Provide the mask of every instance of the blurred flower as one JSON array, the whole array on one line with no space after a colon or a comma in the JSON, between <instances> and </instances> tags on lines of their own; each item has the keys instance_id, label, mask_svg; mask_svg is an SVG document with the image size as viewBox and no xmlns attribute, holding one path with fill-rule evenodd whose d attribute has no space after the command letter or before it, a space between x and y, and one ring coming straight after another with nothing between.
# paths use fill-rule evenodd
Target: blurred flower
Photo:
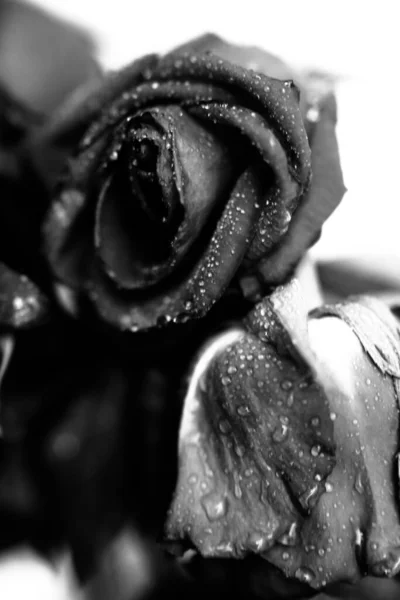
<instances>
[{"instance_id":1,"label":"blurred flower","mask_svg":"<svg viewBox=\"0 0 400 600\"><path fill-rule=\"evenodd\" d=\"M50 113L75 89L81 84L98 75L99 70L94 58L94 45L88 34L69 24L54 17L29 3L10 0L1 0L0 5L0 85L8 90L10 94L36 112L43 113Z\"/></svg>"}]
</instances>

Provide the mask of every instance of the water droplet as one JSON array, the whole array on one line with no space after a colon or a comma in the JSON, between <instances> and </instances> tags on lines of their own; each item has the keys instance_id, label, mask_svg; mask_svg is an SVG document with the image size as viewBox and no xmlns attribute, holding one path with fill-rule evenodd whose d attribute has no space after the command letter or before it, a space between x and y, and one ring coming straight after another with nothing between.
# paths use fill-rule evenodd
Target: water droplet
<instances>
[{"instance_id":1,"label":"water droplet","mask_svg":"<svg viewBox=\"0 0 400 600\"><path fill-rule=\"evenodd\" d=\"M214 492L212 492L201 499L201 503L206 514L208 519L211 521L215 521L221 519L226 514L227 510L227 499Z\"/></svg>"},{"instance_id":2,"label":"water droplet","mask_svg":"<svg viewBox=\"0 0 400 600\"><path fill-rule=\"evenodd\" d=\"M378 544L374 542L372 543L371 544L371 549L373 550L377 550L378 548Z\"/></svg>"},{"instance_id":3,"label":"water droplet","mask_svg":"<svg viewBox=\"0 0 400 600\"><path fill-rule=\"evenodd\" d=\"M250 414L250 410L248 406L246 405L242 405L238 407L237 410L238 415L244 417L249 415Z\"/></svg>"},{"instance_id":4,"label":"water droplet","mask_svg":"<svg viewBox=\"0 0 400 600\"><path fill-rule=\"evenodd\" d=\"M311 418L310 422L313 427L319 427L321 422L319 417L316 416L316 417Z\"/></svg>"},{"instance_id":5,"label":"water droplet","mask_svg":"<svg viewBox=\"0 0 400 600\"><path fill-rule=\"evenodd\" d=\"M317 445L312 446L311 451L311 455L314 457L318 457L320 454L321 450L321 446L317 444Z\"/></svg>"},{"instance_id":6,"label":"water droplet","mask_svg":"<svg viewBox=\"0 0 400 600\"><path fill-rule=\"evenodd\" d=\"M359 529L357 529L355 533L355 545L360 546L361 546L363 539L363 532Z\"/></svg>"},{"instance_id":7,"label":"water droplet","mask_svg":"<svg viewBox=\"0 0 400 600\"><path fill-rule=\"evenodd\" d=\"M362 479L362 473L360 472L358 472L355 479L354 486L355 490L360 494L363 494L364 490L364 487Z\"/></svg>"},{"instance_id":8,"label":"water droplet","mask_svg":"<svg viewBox=\"0 0 400 600\"><path fill-rule=\"evenodd\" d=\"M198 478L197 474L191 474L188 478L188 482L193 485L193 484L197 483L198 479Z\"/></svg>"},{"instance_id":9,"label":"water droplet","mask_svg":"<svg viewBox=\"0 0 400 600\"><path fill-rule=\"evenodd\" d=\"M160 315L157 319L157 325L159 326L163 326L171 322L172 321L172 317L168 314L164 314L166 315Z\"/></svg>"},{"instance_id":10,"label":"water droplet","mask_svg":"<svg viewBox=\"0 0 400 600\"><path fill-rule=\"evenodd\" d=\"M221 420L219 423L219 428L222 434L226 435L227 434L231 431L231 426L229 422L225 420Z\"/></svg>"},{"instance_id":11,"label":"water droplet","mask_svg":"<svg viewBox=\"0 0 400 600\"><path fill-rule=\"evenodd\" d=\"M240 499L242 496L242 491L240 485L238 481L235 481L234 492L236 498Z\"/></svg>"},{"instance_id":12,"label":"water droplet","mask_svg":"<svg viewBox=\"0 0 400 600\"><path fill-rule=\"evenodd\" d=\"M229 366L227 370L228 374L235 374L237 372L237 368L235 366L231 365L232 366Z\"/></svg>"},{"instance_id":13,"label":"water droplet","mask_svg":"<svg viewBox=\"0 0 400 600\"><path fill-rule=\"evenodd\" d=\"M325 549L321 548L318 551L318 555L322 557L325 555Z\"/></svg>"},{"instance_id":14,"label":"water droplet","mask_svg":"<svg viewBox=\"0 0 400 600\"><path fill-rule=\"evenodd\" d=\"M295 546L297 542L297 523L293 522L290 526L289 530L278 539L278 542L283 545L288 546Z\"/></svg>"},{"instance_id":15,"label":"water droplet","mask_svg":"<svg viewBox=\"0 0 400 600\"><path fill-rule=\"evenodd\" d=\"M290 380L285 380L281 382L280 386L284 391L288 391L292 389L293 385L293 382Z\"/></svg>"},{"instance_id":16,"label":"water droplet","mask_svg":"<svg viewBox=\"0 0 400 600\"><path fill-rule=\"evenodd\" d=\"M366 383L368 386L371 385L371 381L368 377L366 380Z\"/></svg>"},{"instance_id":17,"label":"water droplet","mask_svg":"<svg viewBox=\"0 0 400 600\"><path fill-rule=\"evenodd\" d=\"M294 393L292 392L288 395L287 400L287 405L288 407L292 407L294 403Z\"/></svg>"},{"instance_id":18,"label":"water droplet","mask_svg":"<svg viewBox=\"0 0 400 600\"><path fill-rule=\"evenodd\" d=\"M334 489L332 484L330 482L326 482L325 484L325 488L326 492L331 493L333 490Z\"/></svg>"},{"instance_id":19,"label":"water droplet","mask_svg":"<svg viewBox=\"0 0 400 600\"><path fill-rule=\"evenodd\" d=\"M235 452L239 457L243 457L245 453L245 448L243 446L239 445L235 447Z\"/></svg>"},{"instance_id":20,"label":"water droplet","mask_svg":"<svg viewBox=\"0 0 400 600\"><path fill-rule=\"evenodd\" d=\"M198 383L199 388L202 392L206 392L207 390L207 383L206 376L204 375L199 378Z\"/></svg>"},{"instance_id":21,"label":"water droplet","mask_svg":"<svg viewBox=\"0 0 400 600\"><path fill-rule=\"evenodd\" d=\"M265 551L269 547L271 540L267 538L260 532L252 532L249 537L248 543L251 550L258 553Z\"/></svg>"},{"instance_id":22,"label":"water droplet","mask_svg":"<svg viewBox=\"0 0 400 600\"><path fill-rule=\"evenodd\" d=\"M274 431L272 435L272 437L273 441L279 443L283 441L287 438L288 434L288 426L284 423L280 423Z\"/></svg>"},{"instance_id":23,"label":"water droplet","mask_svg":"<svg viewBox=\"0 0 400 600\"><path fill-rule=\"evenodd\" d=\"M290 557L289 553L285 551L285 552L282 553L282 559L285 561L287 561Z\"/></svg>"},{"instance_id":24,"label":"water droplet","mask_svg":"<svg viewBox=\"0 0 400 600\"><path fill-rule=\"evenodd\" d=\"M315 576L313 571L310 569L306 567L301 567L295 571L295 576L299 581L306 583L310 583L313 580Z\"/></svg>"},{"instance_id":25,"label":"water droplet","mask_svg":"<svg viewBox=\"0 0 400 600\"><path fill-rule=\"evenodd\" d=\"M193 303L189 300L184 303L185 310L190 311L193 307Z\"/></svg>"},{"instance_id":26,"label":"water droplet","mask_svg":"<svg viewBox=\"0 0 400 600\"><path fill-rule=\"evenodd\" d=\"M221 381L224 386L225 384L225 386L230 384L231 383L231 379L229 377L225 377L225 376L221 378Z\"/></svg>"},{"instance_id":27,"label":"water droplet","mask_svg":"<svg viewBox=\"0 0 400 600\"><path fill-rule=\"evenodd\" d=\"M335 412L331 412L330 415L330 419L333 421L335 421L337 417L336 413Z\"/></svg>"}]
</instances>

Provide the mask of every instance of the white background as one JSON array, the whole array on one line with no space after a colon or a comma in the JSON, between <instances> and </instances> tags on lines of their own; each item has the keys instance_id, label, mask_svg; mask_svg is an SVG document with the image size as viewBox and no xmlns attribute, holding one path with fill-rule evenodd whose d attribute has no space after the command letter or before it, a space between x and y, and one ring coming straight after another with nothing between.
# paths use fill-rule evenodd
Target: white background
<instances>
[{"instance_id":1,"label":"white background","mask_svg":"<svg viewBox=\"0 0 400 600\"><path fill-rule=\"evenodd\" d=\"M338 132L342 162L348 192L341 206L324 228L324 235L313 252L321 259L351 258L360 259L378 269L391 270L400 282L400 151L399 36L398 2L389 0L376 2L308 0L252 0L234 1L204 0L181 2L177 0L144 0L140 1L118 0L37 0L36 4L85 27L96 35L100 59L106 67L116 68L147 52L163 52L183 41L207 31L213 31L233 42L260 46L282 57L294 65L319 67L331 71L339 76L338 90L339 116ZM5 600L27 599L34 600L64 600L70 595L66 590L55 592L56 574L50 575L44 564L36 565L25 555L22 563L10 557L0 570L0 591Z\"/></svg>"}]
</instances>

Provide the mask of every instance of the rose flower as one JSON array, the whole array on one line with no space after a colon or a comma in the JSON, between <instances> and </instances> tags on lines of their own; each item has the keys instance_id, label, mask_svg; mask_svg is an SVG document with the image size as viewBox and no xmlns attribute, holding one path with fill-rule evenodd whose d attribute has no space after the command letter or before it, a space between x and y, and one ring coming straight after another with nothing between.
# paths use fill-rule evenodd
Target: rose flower
<instances>
[{"instance_id":1,"label":"rose flower","mask_svg":"<svg viewBox=\"0 0 400 600\"><path fill-rule=\"evenodd\" d=\"M302 100L287 68L274 58L258 50L234 47L213 36L204 36L163 57L148 56L109 76L100 84L76 96L30 141L30 153L55 197L44 228L46 254L57 281L70 288L102 319L122 330L143 331L205 315L230 285L242 288L245 298L253 299L270 287L285 280L320 232L322 224L339 202L344 192L335 137L335 101L330 89L321 93L305 81Z\"/></svg>"},{"instance_id":2,"label":"rose flower","mask_svg":"<svg viewBox=\"0 0 400 600\"><path fill-rule=\"evenodd\" d=\"M294 282L260 302L241 323L216 337L200 353L189 381L179 436L179 476L165 531L166 539L196 550L202 557L232 559L258 557L264 560L266 578L272 565L288 579L306 584L316 591L338 581L354 581L362 576L393 577L400 571L400 524L398 514L398 450L400 359L400 325L383 303L368 297L356 297L340 304L321 307L308 314L302 309L299 288ZM258 579L262 578L262 566L258 563ZM249 587L255 581L249 576Z\"/></svg>"}]
</instances>

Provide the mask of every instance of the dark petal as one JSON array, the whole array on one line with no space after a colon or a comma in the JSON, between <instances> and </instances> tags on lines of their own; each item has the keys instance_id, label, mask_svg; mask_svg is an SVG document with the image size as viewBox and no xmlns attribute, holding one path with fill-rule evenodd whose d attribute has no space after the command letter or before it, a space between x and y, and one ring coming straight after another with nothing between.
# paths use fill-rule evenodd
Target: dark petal
<instances>
[{"instance_id":1,"label":"dark petal","mask_svg":"<svg viewBox=\"0 0 400 600\"><path fill-rule=\"evenodd\" d=\"M191 113L222 126L228 126L239 132L243 137L238 139L238 145L243 144L244 148L249 145L248 152L253 154L250 160L258 161L260 166L259 175L264 185L265 193L259 198L260 214L249 249L247 251L245 264L257 262L260 258L268 254L274 246L286 232L290 224L291 216L297 205L300 193L300 186L291 172L285 151L281 144L269 127L267 122L260 115L235 105L228 107L224 105L210 103L191 109Z\"/></svg>"},{"instance_id":2,"label":"dark petal","mask_svg":"<svg viewBox=\"0 0 400 600\"><path fill-rule=\"evenodd\" d=\"M318 111L318 120L315 124L310 140L312 156L312 180L308 191L301 201L293 216L291 224L287 233L283 240L271 254L262 260L258 268L258 272L262 281L269 285L275 285L281 283L294 269L308 248L314 244L325 221L337 207L346 191L340 166L339 153L335 131L336 121L336 102L334 97L331 93L314 109Z\"/></svg>"},{"instance_id":3,"label":"dark petal","mask_svg":"<svg viewBox=\"0 0 400 600\"><path fill-rule=\"evenodd\" d=\"M111 127L115 127L121 120L146 108L155 107L160 107L164 105L179 105L185 108L189 106L216 101L223 103L235 103L235 93L227 91L223 86L207 81L181 81L172 79L164 81L140 81L136 86L128 87L124 93L111 99L110 106L100 114L98 119L93 121L82 139L81 148L86 149L98 140ZM148 59L148 65L142 73L142 79L145 73L149 73L157 63L157 61ZM106 88L107 79L104 84ZM122 74L118 73L117 77Z\"/></svg>"},{"instance_id":4,"label":"dark petal","mask_svg":"<svg viewBox=\"0 0 400 600\"><path fill-rule=\"evenodd\" d=\"M282 81L268 77L263 74L256 74L239 66L224 61L213 55L202 56L172 53L155 62L143 71L143 77L147 83L135 88L135 81L122 97L115 99L83 139L83 146L89 146L108 128L114 126L123 118L146 105L157 104L156 98L165 103L165 98L177 100L174 88L180 93L186 87L187 102L194 104L220 100L212 91L216 89L218 96L222 94L234 96L236 104L250 109L264 116L270 127L287 151L290 164L298 181L304 183L308 179L310 164L310 156L308 143L300 112L298 108L299 100L298 89L290 80L282 91ZM203 97L208 85L208 97ZM204 93L199 94L199 83ZM165 87L167 83L167 94Z\"/></svg>"},{"instance_id":5,"label":"dark petal","mask_svg":"<svg viewBox=\"0 0 400 600\"><path fill-rule=\"evenodd\" d=\"M104 262L108 275L123 289L141 289L158 282L180 266L183 260L187 261L193 246L203 232L207 219L220 208L233 184L234 161L226 145L178 107L167 107L147 111L137 117L126 135L120 152L121 158L114 161L115 167L107 188L103 190L97 208L97 214L95 235L98 254ZM154 165L144 164L139 152L145 142L152 147Z\"/></svg>"},{"instance_id":6,"label":"dark petal","mask_svg":"<svg viewBox=\"0 0 400 600\"><path fill-rule=\"evenodd\" d=\"M0 262L0 327L22 329L36 325L49 317L49 305L46 298L35 284L25 276L13 271Z\"/></svg>"},{"instance_id":7,"label":"dark petal","mask_svg":"<svg viewBox=\"0 0 400 600\"><path fill-rule=\"evenodd\" d=\"M64 98L81 84L98 75L98 68L93 58L94 50L92 42L88 36L76 28L47 14L35 6L3 0L0 6L0 81L13 95L21 100L34 110L50 113Z\"/></svg>"},{"instance_id":8,"label":"dark petal","mask_svg":"<svg viewBox=\"0 0 400 600\"><path fill-rule=\"evenodd\" d=\"M257 200L262 192L259 181L254 173L248 170L238 180L218 222L216 230L203 255L199 257L182 282L171 280L167 296L161 290L161 297L157 294L146 296L119 293L113 288L96 263L92 264L92 273L87 285L87 292L99 315L107 321L117 326L121 329L135 331L148 329L155 326L163 326L171 322L183 322L191 318L203 316L223 293L242 261L246 248L246 241L252 234L258 213Z\"/></svg>"},{"instance_id":9,"label":"dark petal","mask_svg":"<svg viewBox=\"0 0 400 600\"><path fill-rule=\"evenodd\" d=\"M224 61L213 55L207 56L196 56L195 62L190 55L184 54L179 57L173 54L164 57L154 69L145 74L148 80L164 81L169 79L178 80L189 79L195 81L199 80L223 87L229 91L234 92L237 99L237 103L266 116L268 124L287 149L288 159L299 182L304 182L308 179L310 163L309 149L300 114L298 110L298 90L292 82L282 91L283 82L242 68Z\"/></svg>"},{"instance_id":10,"label":"dark petal","mask_svg":"<svg viewBox=\"0 0 400 600\"><path fill-rule=\"evenodd\" d=\"M276 56L257 47L253 46L241 46L226 42L218 36L209 32L177 48L172 52L178 55L185 53L194 54L207 54L211 53L231 63L256 71L273 78L282 80L295 79L294 72L289 66Z\"/></svg>"},{"instance_id":11,"label":"dark petal","mask_svg":"<svg viewBox=\"0 0 400 600\"><path fill-rule=\"evenodd\" d=\"M96 172L100 156L109 155L122 143L117 129L113 134L111 143L108 135L100 137L98 133L88 133L84 140L89 139L88 146L75 157L68 160L68 170L62 190L55 198L48 215L44 228L46 251L54 270L59 278L76 286L86 277L85 268L92 245L92 237L87 232L93 228L93 218L85 208L93 209L82 190L87 190ZM47 129L46 125L37 136L31 140L29 150L33 161L50 189L58 179L67 154L78 140L79 136L71 140L68 135L76 125L68 121L64 128L62 114ZM138 93L133 95L138 98L131 110L135 111L147 103L162 103L165 98L178 102L193 99L193 95L201 101L209 101L213 99L228 101L231 97L217 88L199 83L188 86L183 82L166 82L154 88L148 83L136 87ZM130 93L128 103L125 94L121 94L121 86L126 85L125 77L131 77L134 84L137 77L140 82L141 70L155 59L146 58L130 66L129 73L124 71L104 82L104 87L83 107L77 107L72 112L71 119L79 116L82 109L82 120L93 116L89 109L101 110L102 91L107 101L107 91L111 94L119 92L119 102L130 105L132 101ZM109 125L110 117L106 114L105 119L94 120L92 129L97 131L98 127ZM55 155L54 169L48 172ZM100 107L96 105L97 94L100 98ZM114 78L121 82L115 82L116 91L113 87ZM44 155L45 159L42 165L38 164ZM126 109L120 113L126 116ZM89 110L89 116L84 112Z\"/></svg>"}]
</instances>

